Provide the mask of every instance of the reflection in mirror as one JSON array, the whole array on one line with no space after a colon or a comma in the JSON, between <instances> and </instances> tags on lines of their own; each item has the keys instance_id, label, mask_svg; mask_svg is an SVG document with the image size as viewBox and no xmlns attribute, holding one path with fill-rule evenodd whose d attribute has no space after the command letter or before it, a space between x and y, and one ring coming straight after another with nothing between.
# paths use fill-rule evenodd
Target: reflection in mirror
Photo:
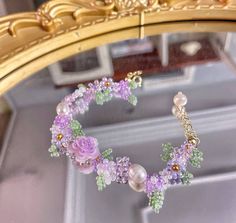
<instances>
[{"instance_id":1,"label":"reflection in mirror","mask_svg":"<svg viewBox=\"0 0 236 223\"><path fill-rule=\"evenodd\" d=\"M166 33L156 36L150 36L143 39L132 39L98 47L55 63L27 79L6 93L0 100L0 146L0 214L2 222L48 223L57 222L69 223L128 222L150 223L155 222L217 222L235 222L236 195L235 191L236 175L235 151L236 117L236 42L235 33ZM117 81L125 78L128 72L142 70L143 86L134 93L139 97L136 108L121 100L114 100L101 106L91 104L89 112L78 117L86 134L97 137L100 149L113 148L114 156L128 156L132 160L142 165L150 173L163 169L165 163L160 161L161 144L169 142L178 146L184 141L182 130L171 113L173 96L179 91L185 92L189 100L187 107L194 126L201 139L200 147L206 157L201 169L190 169L195 177L190 187L176 186L167 191L164 206L158 215L152 212L144 193L135 193L126 185L114 184L102 192L97 192L95 176L83 176L64 158L52 159L47 151L50 144L50 127L56 112L55 108L64 96L74 91L79 83L88 83L105 76L110 77Z\"/></svg>"}]
</instances>

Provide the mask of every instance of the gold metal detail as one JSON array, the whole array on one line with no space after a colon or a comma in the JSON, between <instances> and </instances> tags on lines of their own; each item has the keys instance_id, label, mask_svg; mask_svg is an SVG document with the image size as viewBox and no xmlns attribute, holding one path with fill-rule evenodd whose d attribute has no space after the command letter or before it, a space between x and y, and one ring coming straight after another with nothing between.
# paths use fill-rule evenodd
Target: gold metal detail
<instances>
[{"instance_id":1,"label":"gold metal detail","mask_svg":"<svg viewBox=\"0 0 236 223\"><path fill-rule=\"evenodd\" d=\"M177 164L173 164L171 168L174 172L178 172L180 170L180 166Z\"/></svg>"},{"instance_id":2,"label":"gold metal detail","mask_svg":"<svg viewBox=\"0 0 236 223\"><path fill-rule=\"evenodd\" d=\"M185 107L179 107L175 105L174 107L175 109L175 115L180 122L184 130L184 133L187 141L193 145L196 146L200 143L200 139L198 138L197 134L193 128L191 121L186 111Z\"/></svg>"},{"instance_id":3,"label":"gold metal detail","mask_svg":"<svg viewBox=\"0 0 236 223\"><path fill-rule=\"evenodd\" d=\"M137 71L133 72L129 72L127 75L127 76L126 80L131 81L135 81L138 86L141 87L142 83L142 79L141 74L142 76L142 71Z\"/></svg>"},{"instance_id":4,"label":"gold metal detail","mask_svg":"<svg viewBox=\"0 0 236 223\"><path fill-rule=\"evenodd\" d=\"M9 26L8 31L12 36L16 36L18 29L24 28L32 26L37 26L41 27L44 31L50 32L55 31L58 26L63 25L62 17L69 15L76 21L80 20L82 17L87 16L116 15L114 14L136 11L140 12L146 9L154 9L160 6L158 3L158 0L85 0L50 0L47 2L42 4L39 8L35 13L28 16L23 15L11 21Z\"/></svg>"},{"instance_id":5,"label":"gold metal detail","mask_svg":"<svg viewBox=\"0 0 236 223\"><path fill-rule=\"evenodd\" d=\"M63 25L63 17L67 16L71 16L75 21L79 21L83 19L83 17L95 17L122 14L128 16L136 13L140 13L140 19L139 26L145 25L144 24L145 13L156 12L179 10L196 9L196 10L201 9L236 9L236 0L200 0L196 1L192 0L50 0L47 2L42 4L35 13L20 14L11 19L1 27L0 23L0 34L7 30L11 36L17 36L17 30L24 28L35 26L39 27L48 32L54 32L58 27Z\"/></svg>"},{"instance_id":6,"label":"gold metal detail","mask_svg":"<svg viewBox=\"0 0 236 223\"><path fill-rule=\"evenodd\" d=\"M60 142L62 140L63 136L61 133L57 135L57 138Z\"/></svg>"},{"instance_id":7,"label":"gold metal detail","mask_svg":"<svg viewBox=\"0 0 236 223\"><path fill-rule=\"evenodd\" d=\"M142 38L148 35L158 34L162 32L171 32L191 30L200 32L205 31L209 32L220 31L236 31L236 0L50 0L41 5L36 12L21 13L10 15L0 18L0 95L33 73L56 61L72 55L78 53L78 43L81 47L80 52L93 48L100 45L130 38ZM72 48L73 43L77 48Z\"/></svg>"}]
</instances>

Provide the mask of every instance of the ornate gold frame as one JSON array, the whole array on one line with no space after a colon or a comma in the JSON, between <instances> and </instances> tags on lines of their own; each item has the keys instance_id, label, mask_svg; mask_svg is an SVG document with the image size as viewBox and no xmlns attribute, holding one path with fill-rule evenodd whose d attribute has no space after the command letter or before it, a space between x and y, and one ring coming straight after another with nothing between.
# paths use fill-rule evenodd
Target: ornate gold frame
<instances>
[{"instance_id":1,"label":"ornate gold frame","mask_svg":"<svg viewBox=\"0 0 236 223\"><path fill-rule=\"evenodd\" d=\"M0 19L0 95L22 80L39 70L56 61L80 52L103 44L125 39L130 38L142 38L147 35L154 35L162 32L191 31L236 31L236 0L52 0L42 4L36 12L22 13L7 16Z\"/></svg>"}]
</instances>

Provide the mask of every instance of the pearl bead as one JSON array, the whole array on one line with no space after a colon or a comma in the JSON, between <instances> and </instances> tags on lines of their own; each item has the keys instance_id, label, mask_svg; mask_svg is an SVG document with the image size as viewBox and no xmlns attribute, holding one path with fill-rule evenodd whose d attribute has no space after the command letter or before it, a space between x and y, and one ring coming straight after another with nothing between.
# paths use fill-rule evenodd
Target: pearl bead
<instances>
[{"instance_id":1,"label":"pearl bead","mask_svg":"<svg viewBox=\"0 0 236 223\"><path fill-rule=\"evenodd\" d=\"M138 164L132 164L129 168L128 174L129 176L129 184L132 189L136 191L140 192L144 190L144 184L147 177L147 173L145 169L145 168Z\"/></svg>"},{"instance_id":2,"label":"pearl bead","mask_svg":"<svg viewBox=\"0 0 236 223\"><path fill-rule=\"evenodd\" d=\"M186 105L187 103L187 98L182 92L178 92L177 96L176 94L173 100L174 104L179 107L180 106L181 107Z\"/></svg>"},{"instance_id":3,"label":"pearl bead","mask_svg":"<svg viewBox=\"0 0 236 223\"><path fill-rule=\"evenodd\" d=\"M145 188L145 183L135 183L134 181L130 180L129 181L129 185L134 191L139 192L143 192Z\"/></svg>"},{"instance_id":4,"label":"pearl bead","mask_svg":"<svg viewBox=\"0 0 236 223\"><path fill-rule=\"evenodd\" d=\"M58 104L56 110L58 115L65 114L69 114L70 110L70 107L68 106L69 105L63 102L62 102Z\"/></svg>"}]
</instances>

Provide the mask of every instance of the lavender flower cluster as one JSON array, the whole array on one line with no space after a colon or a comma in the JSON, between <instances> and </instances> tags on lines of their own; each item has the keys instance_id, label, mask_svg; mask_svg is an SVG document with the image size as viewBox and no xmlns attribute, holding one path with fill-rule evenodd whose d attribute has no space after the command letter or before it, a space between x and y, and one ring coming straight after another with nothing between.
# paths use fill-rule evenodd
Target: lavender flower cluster
<instances>
[{"instance_id":1,"label":"lavender flower cluster","mask_svg":"<svg viewBox=\"0 0 236 223\"><path fill-rule=\"evenodd\" d=\"M83 85L79 85L77 89L71 94L65 97L63 101L57 106L57 115L50 130L52 134L51 147L48 149L52 156L58 157L63 154L68 155L83 173L91 173L95 168L97 160L101 156L98 147L98 143L95 138L86 136L85 135L79 122L73 119L73 116L79 113L82 114L86 112L89 108L90 103L94 100L97 104L101 105L106 102L111 100L113 97L120 98L129 102L134 105L137 103L137 98L133 95L131 90L137 88L138 86L134 80L122 80L119 82L115 82L110 78L104 78L100 81L97 80L93 83L89 83L87 87Z\"/></svg>"},{"instance_id":2,"label":"lavender flower cluster","mask_svg":"<svg viewBox=\"0 0 236 223\"><path fill-rule=\"evenodd\" d=\"M110 101L113 97L118 98L129 101L132 104L136 105L137 101L136 97L132 94L131 90L137 88L138 86L135 82L134 80L122 80L119 82L115 82L110 78L104 78L100 81L97 80L92 83L89 83L87 87L83 85L79 85L78 89L70 95L66 96L63 102L67 104L70 108L70 112L71 114L78 113L83 114L87 111L88 111L91 101L95 100L97 104L102 105L106 102Z\"/></svg>"},{"instance_id":3,"label":"lavender flower cluster","mask_svg":"<svg viewBox=\"0 0 236 223\"><path fill-rule=\"evenodd\" d=\"M169 186L175 184L185 183L185 181L184 177L186 177L187 170L186 170L188 162L192 155L192 152L194 148L195 147L187 142L186 142L179 148L175 148L170 144L165 144L164 147L169 147L169 150L164 150L165 156L169 160L163 160L168 162L166 168L159 172L159 174L154 174L147 177L145 191L149 196L155 192L164 192L168 187ZM191 177L191 174L189 174L189 177Z\"/></svg>"}]
</instances>

